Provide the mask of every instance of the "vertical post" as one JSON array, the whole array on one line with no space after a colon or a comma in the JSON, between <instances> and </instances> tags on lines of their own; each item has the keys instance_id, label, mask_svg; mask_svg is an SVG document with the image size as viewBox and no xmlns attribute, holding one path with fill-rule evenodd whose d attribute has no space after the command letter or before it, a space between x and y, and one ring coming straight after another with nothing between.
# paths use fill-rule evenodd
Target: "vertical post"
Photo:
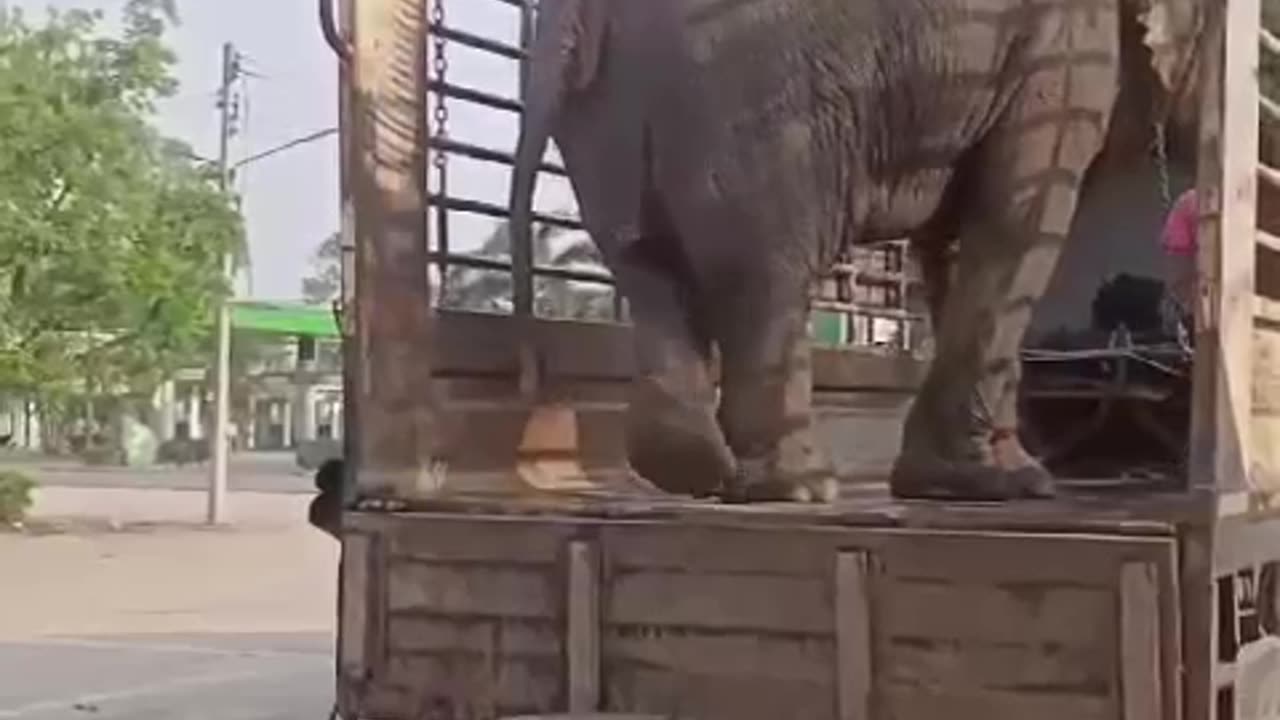
<instances>
[{"instance_id":1,"label":"vertical post","mask_svg":"<svg viewBox=\"0 0 1280 720\"><path fill-rule=\"evenodd\" d=\"M212 424L212 458L207 499L207 523L218 524L225 521L225 512L227 483L230 376L230 300L223 300L218 307L214 422ZM229 143L232 119L230 97L230 88L238 73L236 52L231 42L223 45L222 74L218 103L220 112L219 177L219 189L225 193L229 190ZM230 251L223 255L223 274L230 286L234 281L234 257ZM229 287L229 292L234 292L234 288Z\"/></svg>"},{"instance_id":2,"label":"vertical post","mask_svg":"<svg viewBox=\"0 0 1280 720\"><path fill-rule=\"evenodd\" d=\"M566 687L569 713L594 713L600 709L601 691L600 683L601 657L600 561L596 542L575 539L568 544L568 564L566 598Z\"/></svg>"},{"instance_id":3,"label":"vertical post","mask_svg":"<svg viewBox=\"0 0 1280 720\"><path fill-rule=\"evenodd\" d=\"M426 160L428 130L426 125L428 17L425 0L362 0L353 4L352 53L348 163L354 215L355 344L360 363L352 375L360 422L352 427L359 464L357 479L361 495L401 499L419 496L440 487L434 462L447 439L443 437L432 380L432 342L434 319L428 270Z\"/></svg>"},{"instance_id":4,"label":"vertical post","mask_svg":"<svg viewBox=\"0 0 1280 720\"><path fill-rule=\"evenodd\" d=\"M519 385L522 395L529 400L533 400L539 383L537 353L534 343L534 298L535 294L534 271L535 258L532 243L536 243L536 232L529 232L529 244L511 247L513 282L513 313L519 337ZM532 45L534 21L533 10L528 0L520 3L520 41L522 49L528 52ZM519 80L519 92L522 102L527 96L530 71L530 65L527 56L520 61Z\"/></svg>"},{"instance_id":5,"label":"vertical post","mask_svg":"<svg viewBox=\"0 0 1280 720\"><path fill-rule=\"evenodd\" d=\"M1201 135L1198 185L1201 208L1198 292L1190 467L1191 484L1217 488L1220 493L1237 493L1249 486L1256 221L1258 139L1258 88L1260 0L1228 0L1203 4L1208 17L1201 80Z\"/></svg>"}]
</instances>

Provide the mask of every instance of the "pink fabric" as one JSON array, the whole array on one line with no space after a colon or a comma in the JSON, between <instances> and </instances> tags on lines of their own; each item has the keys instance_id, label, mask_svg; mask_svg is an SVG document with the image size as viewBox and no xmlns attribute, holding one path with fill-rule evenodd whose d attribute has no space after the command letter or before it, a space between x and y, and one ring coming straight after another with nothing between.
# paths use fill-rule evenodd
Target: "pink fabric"
<instances>
[{"instance_id":1,"label":"pink fabric","mask_svg":"<svg viewBox=\"0 0 1280 720\"><path fill-rule=\"evenodd\" d=\"M1196 233L1198 218L1198 204L1195 189L1186 191L1180 196L1167 216L1161 239L1161 246L1168 255L1191 255L1196 253L1198 247Z\"/></svg>"}]
</instances>

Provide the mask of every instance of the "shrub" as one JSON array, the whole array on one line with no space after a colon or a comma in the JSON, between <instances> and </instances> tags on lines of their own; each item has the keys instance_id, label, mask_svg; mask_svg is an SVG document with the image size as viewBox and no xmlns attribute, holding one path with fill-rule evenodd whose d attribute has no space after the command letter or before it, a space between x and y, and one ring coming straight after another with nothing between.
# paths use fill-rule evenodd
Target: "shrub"
<instances>
[{"instance_id":1,"label":"shrub","mask_svg":"<svg viewBox=\"0 0 1280 720\"><path fill-rule=\"evenodd\" d=\"M33 492L36 487L35 481L22 473L11 471L0 471L0 524L14 524L22 521L33 503Z\"/></svg>"}]
</instances>

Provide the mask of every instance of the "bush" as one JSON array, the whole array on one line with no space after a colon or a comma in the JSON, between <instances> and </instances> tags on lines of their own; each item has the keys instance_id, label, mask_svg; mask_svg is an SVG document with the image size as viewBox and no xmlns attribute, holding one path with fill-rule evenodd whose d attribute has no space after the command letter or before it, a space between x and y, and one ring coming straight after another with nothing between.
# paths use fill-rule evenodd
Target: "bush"
<instances>
[{"instance_id":1,"label":"bush","mask_svg":"<svg viewBox=\"0 0 1280 720\"><path fill-rule=\"evenodd\" d=\"M36 487L35 481L21 473L10 471L0 471L0 524L14 524L22 521L33 503L33 492Z\"/></svg>"}]
</instances>

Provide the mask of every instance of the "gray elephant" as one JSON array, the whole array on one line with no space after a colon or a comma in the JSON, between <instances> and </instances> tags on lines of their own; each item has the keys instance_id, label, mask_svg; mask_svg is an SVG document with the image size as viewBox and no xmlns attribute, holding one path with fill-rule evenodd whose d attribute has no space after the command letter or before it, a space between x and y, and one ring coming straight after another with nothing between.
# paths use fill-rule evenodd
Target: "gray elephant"
<instances>
[{"instance_id":1,"label":"gray elephant","mask_svg":"<svg viewBox=\"0 0 1280 720\"><path fill-rule=\"evenodd\" d=\"M668 491L738 500L831 500L835 497L832 467L814 442L807 321L810 283L844 246L909 236L924 268L936 336L936 357L907 419L890 486L898 497L995 500L1051 496L1054 481L1018 441L1016 416L1020 342L1066 240L1085 173L1103 148L1121 87L1137 76L1163 98L1190 83L1205 22L1195 0L542 0L512 188L513 243L526 243L536 170L549 138L560 147L584 221L632 310L638 371L630 397L629 458L635 471ZM713 346L720 354L720 395L716 396L710 362Z\"/></svg>"}]
</instances>

